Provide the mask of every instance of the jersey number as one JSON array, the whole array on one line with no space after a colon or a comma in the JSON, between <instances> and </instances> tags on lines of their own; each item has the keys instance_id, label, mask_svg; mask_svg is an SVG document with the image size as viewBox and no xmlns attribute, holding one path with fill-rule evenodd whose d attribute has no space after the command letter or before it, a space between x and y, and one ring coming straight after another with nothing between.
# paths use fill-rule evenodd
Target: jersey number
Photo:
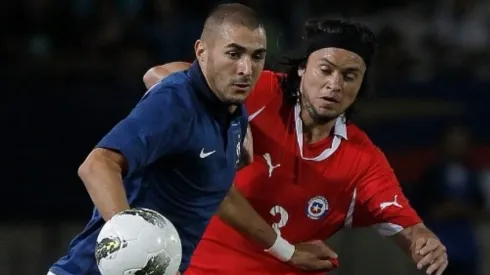
<instances>
[{"instance_id":1,"label":"jersey number","mask_svg":"<svg viewBox=\"0 0 490 275\"><path fill-rule=\"evenodd\" d=\"M275 223L272 224L272 227L280 237L281 234L280 229L286 225L288 221L289 217L289 215L287 211L282 207L278 205L275 206L270 209L270 214L275 217L278 214L280 219L279 222Z\"/></svg>"}]
</instances>

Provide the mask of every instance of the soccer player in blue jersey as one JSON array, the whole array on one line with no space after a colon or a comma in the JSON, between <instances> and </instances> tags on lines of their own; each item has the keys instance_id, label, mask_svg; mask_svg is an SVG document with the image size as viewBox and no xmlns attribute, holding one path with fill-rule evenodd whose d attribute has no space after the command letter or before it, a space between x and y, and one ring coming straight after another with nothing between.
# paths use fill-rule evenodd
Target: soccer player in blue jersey
<instances>
[{"instance_id":1,"label":"soccer player in blue jersey","mask_svg":"<svg viewBox=\"0 0 490 275\"><path fill-rule=\"evenodd\" d=\"M118 123L97 145L80 167L78 172L96 208L88 225L70 244L68 253L51 267L49 273L57 275L99 275L94 252L97 235L105 222L118 212L129 208L142 207L156 210L171 220L179 232L183 248L183 256L180 271L185 271L190 258L210 219L228 193L233 181L247 127L247 117L242 103L256 82L263 69L266 50L266 40L265 31L257 14L249 8L239 4L228 4L217 7L206 20L201 38L195 45L196 60L187 71L174 74L151 88L127 117Z\"/></svg>"}]
</instances>

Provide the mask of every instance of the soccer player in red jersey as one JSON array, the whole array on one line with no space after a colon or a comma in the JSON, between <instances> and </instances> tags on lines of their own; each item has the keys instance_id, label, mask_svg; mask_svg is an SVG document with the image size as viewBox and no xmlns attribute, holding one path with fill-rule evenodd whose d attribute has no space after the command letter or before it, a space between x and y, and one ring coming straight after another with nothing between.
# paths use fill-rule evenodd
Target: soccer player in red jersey
<instances>
[{"instance_id":1,"label":"soccer player in red jersey","mask_svg":"<svg viewBox=\"0 0 490 275\"><path fill-rule=\"evenodd\" d=\"M254 158L252 163L238 172L235 181L236 189L247 199L258 213L276 232L274 245L264 251L263 242L246 228L252 221L242 220L228 200L224 201L217 216L212 219L193 257L186 275L225 274L265 274L284 275L300 274L304 271L316 271L312 267L295 263L292 258L300 246L294 244L326 239L344 227L374 227L381 235L391 237L413 260L419 269L426 269L426 273L440 275L448 265L446 248L432 232L425 226L404 195L393 171L381 150L375 146L365 133L350 121L350 117L355 100L365 95L367 87L367 73L370 69L375 50L375 36L369 29L360 25L336 20L307 21L300 57L288 59L289 71L285 75L265 70L246 102L253 139ZM161 79L171 72L185 67L185 63L172 63L151 69L144 79ZM239 59L241 54L238 49L232 54ZM309 244L322 250L323 244ZM328 259L335 264L335 254ZM146 85L152 85L152 81L146 81Z\"/></svg>"}]
</instances>

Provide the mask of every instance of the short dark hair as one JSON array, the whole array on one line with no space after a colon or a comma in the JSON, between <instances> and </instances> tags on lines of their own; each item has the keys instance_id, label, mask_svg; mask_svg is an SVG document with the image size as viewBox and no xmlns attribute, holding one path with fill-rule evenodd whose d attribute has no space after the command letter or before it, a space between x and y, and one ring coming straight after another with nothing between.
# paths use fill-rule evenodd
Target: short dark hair
<instances>
[{"instance_id":1,"label":"short dark hair","mask_svg":"<svg viewBox=\"0 0 490 275\"><path fill-rule=\"evenodd\" d=\"M302 42L308 41L311 37L317 37L322 34L329 35L338 35L350 37L354 37L358 42L372 51L372 56L374 57L376 45L376 35L367 27L358 23L354 23L342 20L322 19L318 20L307 20L304 27L304 35L302 38ZM284 55L284 61L280 63L285 66L287 71L285 77L281 78L280 83L286 103L295 104L299 101L299 87L301 80L297 73L299 68L304 68L310 53L303 52L301 56L292 58ZM368 95L369 89L369 78L365 77L359 91L357 98L362 98ZM347 121L351 120L354 109L355 102L345 111L345 117ZM366 76L370 70L370 60L364 60L366 63L366 71Z\"/></svg>"},{"instance_id":2,"label":"short dark hair","mask_svg":"<svg viewBox=\"0 0 490 275\"><path fill-rule=\"evenodd\" d=\"M219 5L212 10L205 21L203 30L201 38L204 39L209 36L218 27L224 23L229 23L244 26L253 30L259 28L263 27L262 21L258 13L252 9L244 5L236 3L226 4Z\"/></svg>"}]
</instances>

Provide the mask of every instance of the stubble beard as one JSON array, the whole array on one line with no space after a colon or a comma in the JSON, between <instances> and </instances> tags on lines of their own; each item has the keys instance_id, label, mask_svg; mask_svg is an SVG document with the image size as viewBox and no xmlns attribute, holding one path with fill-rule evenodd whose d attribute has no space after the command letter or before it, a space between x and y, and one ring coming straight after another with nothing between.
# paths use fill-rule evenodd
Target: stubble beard
<instances>
[{"instance_id":1,"label":"stubble beard","mask_svg":"<svg viewBox=\"0 0 490 275\"><path fill-rule=\"evenodd\" d=\"M341 114L331 115L322 115L318 113L314 106L302 92L300 99L300 102L302 109L307 111L314 123L320 125L325 124L332 121L333 120L337 119L340 115Z\"/></svg>"}]
</instances>

